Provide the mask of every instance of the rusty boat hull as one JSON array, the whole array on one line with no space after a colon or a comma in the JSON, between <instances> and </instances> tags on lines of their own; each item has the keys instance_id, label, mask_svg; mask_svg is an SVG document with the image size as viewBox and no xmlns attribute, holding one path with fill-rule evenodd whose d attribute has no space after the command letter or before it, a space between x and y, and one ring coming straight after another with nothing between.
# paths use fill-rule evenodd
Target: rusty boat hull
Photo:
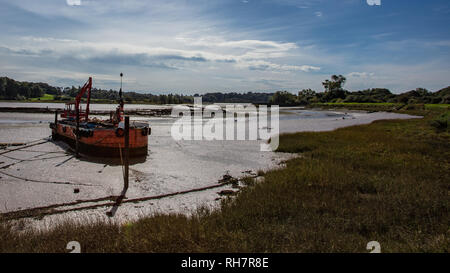
<instances>
[{"instance_id":1,"label":"rusty boat hull","mask_svg":"<svg viewBox=\"0 0 450 273\"><path fill-rule=\"evenodd\" d=\"M123 149L125 145L124 129L116 125L109 125L102 123L86 122L80 123L79 132L79 153L92 157L113 158L119 158L123 157ZM147 123L130 122L129 139L129 157L146 157L148 153L148 136L152 132ZM67 144L74 150L76 147L76 123L72 121L64 120L49 124L52 131L52 139L62 141Z\"/></svg>"}]
</instances>

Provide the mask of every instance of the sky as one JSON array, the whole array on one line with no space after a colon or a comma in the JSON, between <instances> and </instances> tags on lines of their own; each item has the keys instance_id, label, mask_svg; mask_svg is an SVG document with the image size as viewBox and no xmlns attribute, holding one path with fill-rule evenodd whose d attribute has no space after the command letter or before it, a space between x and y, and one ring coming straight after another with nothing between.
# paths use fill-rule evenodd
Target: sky
<instances>
[{"instance_id":1,"label":"sky","mask_svg":"<svg viewBox=\"0 0 450 273\"><path fill-rule=\"evenodd\" d=\"M434 91L450 85L450 1L446 0L179 0L38 0L0 0L0 76L7 76L22 81L44 82L61 87L83 85L89 76L93 77L94 87L117 90L120 86L120 73L124 72L124 90L158 94L177 93L190 94L212 92L271 92L279 90L294 92L307 88L323 92L322 82L335 73L347 77L345 88L352 91L378 87L388 88L395 94L421 87Z\"/></svg>"}]
</instances>

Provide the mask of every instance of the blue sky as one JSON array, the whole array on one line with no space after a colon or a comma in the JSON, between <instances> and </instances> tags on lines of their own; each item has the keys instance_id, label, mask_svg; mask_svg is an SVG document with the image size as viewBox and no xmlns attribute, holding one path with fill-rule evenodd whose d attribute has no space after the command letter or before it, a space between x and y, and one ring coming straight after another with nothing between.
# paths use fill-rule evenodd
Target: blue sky
<instances>
[{"instance_id":1,"label":"blue sky","mask_svg":"<svg viewBox=\"0 0 450 273\"><path fill-rule=\"evenodd\" d=\"M368 5L367 0L188 0L181 1L163 0L144 1L129 0L0 0L0 30L0 76L8 76L18 80L47 82L57 86L83 85L88 76L93 76L95 87L118 89L120 71L124 73L125 90L158 93L183 93L188 94L218 91L226 92L267 91L286 90L294 92L306 88L322 91L321 82L333 74L341 74L347 77L346 89L353 90L375 87L386 87L397 93L421 87L434 91L450 85L450 0L381 0L381 5Z\"/></svg>"}]
</instances>

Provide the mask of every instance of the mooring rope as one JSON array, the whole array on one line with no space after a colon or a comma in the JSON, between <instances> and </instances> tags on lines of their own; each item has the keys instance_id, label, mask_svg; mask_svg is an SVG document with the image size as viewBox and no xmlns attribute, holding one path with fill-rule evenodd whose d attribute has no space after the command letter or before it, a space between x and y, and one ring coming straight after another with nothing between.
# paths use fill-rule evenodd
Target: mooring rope
<instances>
[{"instance_id":1,"label":"mooring rope","mask_svg":"<svg viewBox=\"0 0 450 273\"><path fill-rule=\"evenodd\" d=\"M28 161L41 160L43 159L39 158L39 159L37 158L46 154L39 153L41 154L39 154L31 157L31 159L16 159L12 157L7 156L3 154L2 156L6 158L12 159L17 161L0 167L0 169L5 169L17 164Z\"/></svg>"},{"instance_id":2,"label":"mooring rope","mask_svg":"<svg viewBox=\"0 0 450 273\"><path fill-rule=\"evenodd\" d=\"M5 155L1 155L4 157L9 159L18 161L23 162L36 161L41 160L45 160L58 158L65 157L70 156L68 155L63 155L51 157L42 158L30 159L22 159L16 158L9 156ZM39 156L47 155L46 154L48 153L44 153L40 155ZM0 167L0 168L4 168L2 167Z\"/></svg>"},{"instance_id":3,"label":"mooring rope","mask_svg":"<svg viewBox=\"0 0 450 273\"><path fill-rule=\"evenodd\" d=\"M113 206L117 205L117 202L104 203L87 206L61 210L55 210L55 208L76 205L83 203L96 202L111 200L115 197L117 201L119 197L115 196L107 196L109 197L100 198L89 200L80 200L76 202L69 203L55 204L43 207L39 207L17 211L14 211L0 214L0 219L2 218L10 220L34 217L43 217L43 216L60 214L70 212L86 210L92 209L96 209L102 207L106 207ZM208 186L181 191L165 194L129 199L124 199L119 203L137 203L152 200L165 198L169 197L212 189L222 187L234 183L234 181L228 181ZM245 177L236 179L241 182ZM256 175L248 177L253 178L259 177Z\"/></svg>"},{"instance_id":4,"label":"mooring rope","mask_svg":"<svg viewBox=\"0 0 450 273\"><path fill-rule=\"evenodd\" d=\"M51 136L52 135L39 139L23 143L23 145L26 145L36 142L43 140L48 140Z\"/></svg>"},{"instance_id":5,"label":"mooring rope","mask_svg":"<svg viewBox=\"0 0 450 273\"><path fill-rule=\"evenodd\" d=\"M35 153L52 154L50 153L59 154L69 154L65 151L48 151L32 150L24 150L22 149L19 151L24 152Z\"/></svg>"},{"instance_id":6,"label":"mooring rope","mask_svg":"<svg viewBox=\"0 0 450 273\"><path fill-rule=\"evenodd\" d=\"M4 155L4 154L19 150L26 148L28 148L34 146L35 146L46 143L47 142L49 142L48 138L46 141L44 141L28 145L25 145L21 147L13 149L10 149L6 151L0 153L0 155ZM34 140L33 142L35 142Z\"/></svg>"},{"instance_id":7,"label":"mooring rope","mask_svg":"<svg viewBox=\"0 0 450 273\"><path fill-rule=\"evenodd\" d=\"M61 181L46 181L31 179L17 176L7 173L3 171L0 171L1 174L11 177L28 182L36 183L53 184L69 185L86 186L93 186L102 187L99 185L88 184L82 183L71 182Z\"/></svg>"},{"instance_id":8,"label":"mooring rope","mask_svg":"<svg viewBox=\"0 0 450 273\"><path fill-rule=\"evenodd\" d=\"M121 161L121 165L123 176L124 181L125 179L125 173L123 161L122 154L122 149L120 143L118 144L119 148L119 152Z\"/></svg>"}]
</instances>

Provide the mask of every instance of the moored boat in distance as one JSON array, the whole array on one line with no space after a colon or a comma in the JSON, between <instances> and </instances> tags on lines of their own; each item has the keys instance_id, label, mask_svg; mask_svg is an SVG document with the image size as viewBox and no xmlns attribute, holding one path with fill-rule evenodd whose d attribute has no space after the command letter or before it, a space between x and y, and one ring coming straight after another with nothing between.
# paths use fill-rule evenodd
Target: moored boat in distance
<instances>
[{"instance_id":1,"label":"moored boat in distance","mask_svg":"<svg viewBox=\"0 0 450 273\"><path fill-rule=\"evenodd\" d=\"M60 140L66 143L71 147L75 149L77 145L77 130L78 132L78 152L85 155L96 157L121 158L125 144L124 104L122 97L122 86L119 93L120 99L115 112L110 112L110 119L104 120L89 117L89 108L92 83L92 78L90 77L77 96L74 102L67 103L64 111L61 115L62 120L58 120L58 113L55 114L55 122L49 124L52 131L52 140ZM148 149L148 137L151 133L151 129L147 123L143 122L130 121L129 130L129 157L146 157ZM80 103L84 94L87 94L86 110L82 109Z\"/></svg>"}]
</instances>

